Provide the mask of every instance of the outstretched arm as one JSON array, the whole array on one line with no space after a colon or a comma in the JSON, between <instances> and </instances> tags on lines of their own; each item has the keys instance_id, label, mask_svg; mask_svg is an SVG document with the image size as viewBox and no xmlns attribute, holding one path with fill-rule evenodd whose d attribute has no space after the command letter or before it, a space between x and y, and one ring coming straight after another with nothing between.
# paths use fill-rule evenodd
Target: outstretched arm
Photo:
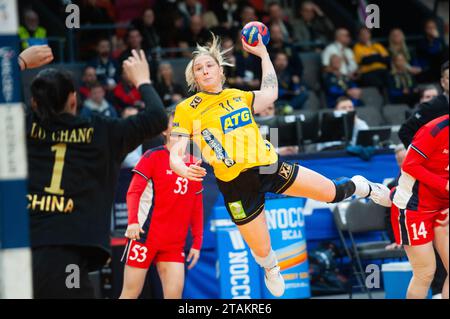
<instances>
[{"instance_id":1,"label":"outstretched arm","mask_svg":"<svg viewBox=\"0 0 450 319\"><path fill-rule=\"evenodd\" d=\"M261 87L259 91L255 91L254 109L254 113L258 113L264 110L268 106L277 100L278 96L278 83L277 76L272 63L266 47L263 43L261 35L258 35L258 44L254 47L249 45L242 39L242 43L244 50L261 58L262 76Z\"/></svg>"},{"instance_id":2,"label":"outstretched arm","mask_svg":"<svg viewBox=\"0 0 450 319\"><path fill-rule=\"evenodd\" d=\"M195 164L191 164L188 168L184 161L186 150L187 145L189 141L189 137L177 135L172 135L170 138L173 145L170 149L170 166L173 171L180 176L188 179L194 181L201 182L206 174L206 169L200 166L202 161L198 160Z\"/></svg>"},{"instance_id":3,"label":"outstretched arm","mask_svg":"<svg viewBox=\"0 0 450 319\"><path fill-rule=\"evenodd\" d=\"M26 49L19 54L18 61L21 70L37 68L41 66L45 65L51 62L54 59L51 48L47 45L38 45L36 46L32 46Z\"/></svg>"}]
</instances>

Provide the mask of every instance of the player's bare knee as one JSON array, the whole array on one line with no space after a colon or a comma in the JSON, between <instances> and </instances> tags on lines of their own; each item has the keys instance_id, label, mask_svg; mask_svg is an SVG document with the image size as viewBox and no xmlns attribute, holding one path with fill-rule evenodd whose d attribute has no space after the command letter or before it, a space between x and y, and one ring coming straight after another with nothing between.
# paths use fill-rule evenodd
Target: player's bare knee
<instances>
[{"instance_id":1,"label":"player's bare knee","mask_svg":"<svg viewBox=\"0 0 450 319\"><path fill-rule=\"evenodd\" d=\"M269 245L261 245L258 247L252 248L253 254L257 255L257 256L262 258L266 257L270 254L271 248L271 246Z\"/></svg>"},{"instance_id":2,"label":"player's bare knee","mask_svg":"<svg viewBox=\"0 0 450 319\"><path fill-rule=\"evenodd\" d=\"M436 269L436 265L433 263L434 264L425 265L420 267L416 267L414 270L414 277L419 280L425 284L429 284L433 281Z\"/></svg>"}]
</instances>

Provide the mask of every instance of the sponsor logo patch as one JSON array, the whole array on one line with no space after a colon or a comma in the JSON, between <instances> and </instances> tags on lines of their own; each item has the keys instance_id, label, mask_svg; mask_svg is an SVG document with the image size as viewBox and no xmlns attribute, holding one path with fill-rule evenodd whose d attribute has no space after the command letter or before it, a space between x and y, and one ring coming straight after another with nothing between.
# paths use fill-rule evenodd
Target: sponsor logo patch
<instances>
[{"instance_id":1,"label":"sponsor logo patch","mask_svg":"<svg viewBox=\"0 0 450 319\"><path fill-rule=\"evenodd\" d=\"M198 105L202 102L202 100L199 96L195 96L195 97L191 103L190 104L191 107L195 109L199 106Z\"/></svg>"},{"instance_id":2,"label":"sponsor logo patch","mask_svg":"<svg viewBox=\"0 0 450 319\"><path fill-rule=\"evenodd\" d=\"M250 110L246 108L242 109L240 109L230 113L220 118L222 128L225 134L230 132L240 127L242 127L252 123L252 119L251 117Z\"/></svg>"},{"instance_id":3,"label":"sponsor logo patch","mask_svg":"<svg viewBox=\"0 0 450 319\"><path fill-rule=\"evenodd\" d=\"M243 206L241 201L238 201L229 203L228 204L230 211L234 219L237 220L245 218L246 216Z\"/></svg>"},{"instance_id":4,"label":"sponsor logo patch","mask_svg":"<svg viewBox=\"0 0 450 319\"><path fill-rule=\"evenodd\" d=\"M279 175L283 178L287 180L291 174L293 167L293 165L285 162L283 162L279 170L278 175Z\"/></svg>"}]
</instances>

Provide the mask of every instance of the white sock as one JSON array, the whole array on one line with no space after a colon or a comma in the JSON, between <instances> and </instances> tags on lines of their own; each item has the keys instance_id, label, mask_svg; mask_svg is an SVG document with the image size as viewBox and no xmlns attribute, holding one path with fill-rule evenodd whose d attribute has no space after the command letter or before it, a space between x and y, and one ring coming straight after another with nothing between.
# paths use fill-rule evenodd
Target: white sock
<instances>
[{"instance_id":1,"label":"white sock","mask_svg":"<svg viewBox=\"0 0 450 319\"><path fill-rule=\"evenodd\" d=\"M262 267L267 269L271 269L276 266L277 266L278 262L277 257L274 251L271 249L268 256L264 257L261 257L257 256L252 250L251 252L254 257L256 262Z\"/></svg>"}]
</instances>

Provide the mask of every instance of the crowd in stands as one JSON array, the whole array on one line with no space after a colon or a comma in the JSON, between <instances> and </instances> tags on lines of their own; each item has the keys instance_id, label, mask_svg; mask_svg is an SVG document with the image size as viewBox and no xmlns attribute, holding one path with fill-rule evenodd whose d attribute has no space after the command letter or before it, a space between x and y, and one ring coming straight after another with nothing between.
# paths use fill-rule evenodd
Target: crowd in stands
<instances>
[{"instance_id":1,"label":"crowd in stands","mask_svg":"<svg viewBox=\"0 0 450 319\"><path fill-rule=\"evenodd\" d=\"M222 1L192 0L82 0L74 2L80 5L81 24L117 24L117 29L83 30L77 33L79 44L79 56L86 64L79 87L80 113L87 115L97 112L110 117L127 116L140 110L143 105L137 90L133 88L121 70L122 62L129 56L132 49L143 49L150 63L152 79L166 107L175 105L190 94L184 82L177 81L172 65L159 56L159 49L173 49L168 54L168 58L189 58L193 47L208 42L212 32L221 36L224 49L234 47L227 57L236 67L225 69L228 86L246 90L254 90L260 87L261 68L259 60L243 50L240 41L240 31L246 23L255 20L262 21L270 28L271 38L268 49L278 76L279 88L279 99L274 107L275 114L287 114L308 108L308 101L314 91L322 96L322 108L334 109L342 97L346 97L345 102L356 108L363 106L362 87L376 87L387 104L405 104L414 109L420 98L419 84L439 82L439 67L448 55L448 48L434 20L423 21L423 38L413 47L407 42L403 31L398 28L391 29L386 46L373 40L370 28L361 27L354 38L348 29L336 25L318 5L311 1L303 1L294 12L286 13L279 3L260 0L226 0ZM40 24L38 14L31 8L24 8L19 33L23 47L45 42L47 31ZM320 92L308 86L304 79L304 63L301 58L301 53L313 52L321 55ZM299 41L304 43L300 47L296 45Z\"/></svg>"}]
</instances>

